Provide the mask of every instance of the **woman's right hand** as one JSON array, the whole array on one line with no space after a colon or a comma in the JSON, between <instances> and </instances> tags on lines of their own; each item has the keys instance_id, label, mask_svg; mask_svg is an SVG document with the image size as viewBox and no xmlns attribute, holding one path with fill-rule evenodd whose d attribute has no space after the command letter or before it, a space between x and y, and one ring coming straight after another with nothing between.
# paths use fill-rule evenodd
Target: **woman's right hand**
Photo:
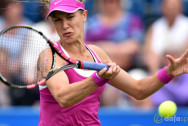
<instances>
[{"instance_id":1,"label":"woman's right hand","mask_svg":"<svg viewBox=\"0 0 188 126\"><path fill-rule=\"evenodd\" d=\"M108 71L107 68L105 68L98 72L98 75L103 78L111 80L116 77L116 75L120 72L120 68L119 65L116 64L116 63L109 61L107 61L103 62L109 66L109 67Z\"/></svg>"}]
</instances>

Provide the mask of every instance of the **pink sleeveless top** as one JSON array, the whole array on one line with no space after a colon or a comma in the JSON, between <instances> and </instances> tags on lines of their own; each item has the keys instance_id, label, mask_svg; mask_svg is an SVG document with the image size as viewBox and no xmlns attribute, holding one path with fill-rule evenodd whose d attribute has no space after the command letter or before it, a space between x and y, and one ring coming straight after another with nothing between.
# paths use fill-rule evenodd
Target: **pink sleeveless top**
<instances>
[{"instance_id":1,"label":"pink sleeveless top","mask_svg":"<svg viewBox=\"0 0 188 126\"><path fill-rule=\"evenodd\" d=\"M47 87L44 88L40 90L40 109L39 126L100 126L100 121L98 117L98 111L100 104L100 97L104 89L105 85L103 86L98 88L92 93L87 97L78 103L70 107L66 108L61 108L59 104L56 101L50 92ZM64 71L67 75L70 83L71 84L75 82L81 81L88 78L84 76L79 74L75 69L69 69ZM100 63L100 61L96 55L90 48L86 46L87 48L95 59ZM58 44L60 49L61 49L60 45Z\"/></svg>"}]
</instances>

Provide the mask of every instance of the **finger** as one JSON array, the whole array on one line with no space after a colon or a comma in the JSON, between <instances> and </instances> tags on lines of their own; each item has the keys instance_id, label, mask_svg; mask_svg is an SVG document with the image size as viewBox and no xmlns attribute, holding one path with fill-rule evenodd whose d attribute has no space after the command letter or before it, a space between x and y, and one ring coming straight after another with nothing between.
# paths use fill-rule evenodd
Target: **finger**
<instances>
[{"instance_id":1,"label":"finger","mask_svg":"<svg viewBox=\"0 0 188 126\"><path fill-rule=\"evenodd\" d=\"M112 79L117 76L120 71L120 67L118 65L114 64L115 68L115 71L113 71L113 75L111 76L111 80Z\"/></svg>"},{"instance_id":2,"label":"finger","mask_svg":"<svg viewBox=\"0 0 188 126\"><path fill-rule=\"evenodd\" d=\"M115 65L116 64L112 63L111 70L113 74L114 72L116 68L115 69Z\"/></svg>"},{"instance_id":3,"label":"finger","mask_svg":"<svg viewBox=\"0 0 188 126\"><path fill-rule=\"evenodd\" d=\"M100 76L102 76L107 70L106 66L105 68L99 71L98 74Z\"/></svg>"},{"instance_id":4,"label":"finger","mask_svg":"<svg viewBox=\"0 0 188 126\"><path fill-rule=\"evenodd\" d=\"M117 64L113 63L112 68L112 69L113 74L116 70L116 65Z\"/></svg>"},{"instance_id":5,"label":"finger","mask_svg":"<svg viewBox=\"0 0 188 126\"><path fill-rule=\"evenodd\" d=\"M183 53L181 57L183 58L187 58L188 56L188 49L184 52L186 53Z\"/></svg>"},{"instance_id":6,"label":"finger","mask_svg":"<svg viewBox=\"0 0 188 126\"><path fill-rule=\"evenodd\" d=\"M119 65L118 65L117 69L118 67L117 73L119 73L121 69Z\"/></svg>"},{"instance_id":7,"label":"finger","mask_svg":"<svg viewBox=\"0 0 188 126\"><path fill-rule=\"evenodd\" d=\"M103 63L107 64L111 62L110 60L104 60Z\"/></svg>"},{"instance_id":8,"label":"finger","mask_svg":"<svg viewBox=\"0 0 188 126\"><path fill-rule=\"evenodd\" d=\"M174 64L174 62L175 62L173 57L170 55L166 55L166 58L168 58L170 62L170 63Z\"/></svg>"},{"instance_id":9,"label":"finger","mask_svg":"<svg viewBox=\"0 0 188 126\"><path fill-rule=\"evenodd\" d=\"M116 75L120 72L120 68L118 64L116 67Z\"/></svg>"},{"instance_id":10,"label":"finger","mask_svg":"<svg viewBox=\"0 0 188 126\"><path fill-rule=\"evenodd\" d=\"M116 73L117 69L117 64L115 62L113 65L113 73Z\"/></svg>"},{"instance_id":11,"label":"finger","mask_svg":"<svg viewBox=\"0 0 188 126\"><path fill-rule=\"evenodd\" d=\"M105 63L110 67L114 64L111 62L107 62L109 63Z\"/></svg>"},{"instance_id":12,"label":"finger","mask_svg":"<svg viewBox=\"0 0 188 126\"><path fill-rule=\"evenodd\" d=\"M112 74L113 66L113 64L109 65L109 68L106 74L108 75Z\"/></svg>"}]
</instances>

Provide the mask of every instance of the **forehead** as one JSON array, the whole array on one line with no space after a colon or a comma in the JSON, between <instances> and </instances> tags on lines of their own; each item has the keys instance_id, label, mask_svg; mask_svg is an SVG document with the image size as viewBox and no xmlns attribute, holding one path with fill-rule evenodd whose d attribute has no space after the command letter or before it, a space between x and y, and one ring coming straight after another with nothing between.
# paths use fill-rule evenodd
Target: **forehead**
<instances>
[{"instance_id":1,"label":"forehead","mask_svg":"<svg viewBox=\"0 0 188 126\"><path fill-rule=\"evenodd\" d=\"M68 13L60 11L54 11L49 15L52 17L60 17L69 15L74 14L76 13Z\"/></svg>"},{"instance_id":2,"label":"forehead","mask_svg":"<svg viewBox=\"0 0 188 126\"><path fill-rule=\"evenodd\" d=\"M177 5L181 4L181 0L163 0L163 4L167 5L171 5L172 4Z\"/></svg>"}]
</instances>

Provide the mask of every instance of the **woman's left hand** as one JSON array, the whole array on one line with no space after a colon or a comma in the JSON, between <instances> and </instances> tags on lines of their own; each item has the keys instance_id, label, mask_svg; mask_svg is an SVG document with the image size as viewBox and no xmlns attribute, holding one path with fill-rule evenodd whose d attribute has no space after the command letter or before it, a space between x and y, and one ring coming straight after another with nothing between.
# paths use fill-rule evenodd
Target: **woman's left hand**
<instances>
[{"instance_id":1,"label":"woman's left hand","mask_svg":"<svg viewBox=\"0 0 188 126\"><path fill-rule=\"evenodd\" d=\"M105 68L102 70L98 72L98 75L103 78L111 80L116 77L119 72L120 72L120 68L116 63L109 61L105 61L103 62L109 66L109 69L108 70Z\"/></svg>"},{"instance_id":2,"label":"woman's left hand","mask_svg":"<svg viewBox=\"0 0 188 126\"><path fill-rule=\"evenodd\" d=\"M172 76L176 76L186 73L188 73L188 48L179 58L175 59L170 55L166 55L166 58L168 58L170 62L168 66L166 67L166 71L168 74L168 75Z\"/></svg>"}]
</instances>

